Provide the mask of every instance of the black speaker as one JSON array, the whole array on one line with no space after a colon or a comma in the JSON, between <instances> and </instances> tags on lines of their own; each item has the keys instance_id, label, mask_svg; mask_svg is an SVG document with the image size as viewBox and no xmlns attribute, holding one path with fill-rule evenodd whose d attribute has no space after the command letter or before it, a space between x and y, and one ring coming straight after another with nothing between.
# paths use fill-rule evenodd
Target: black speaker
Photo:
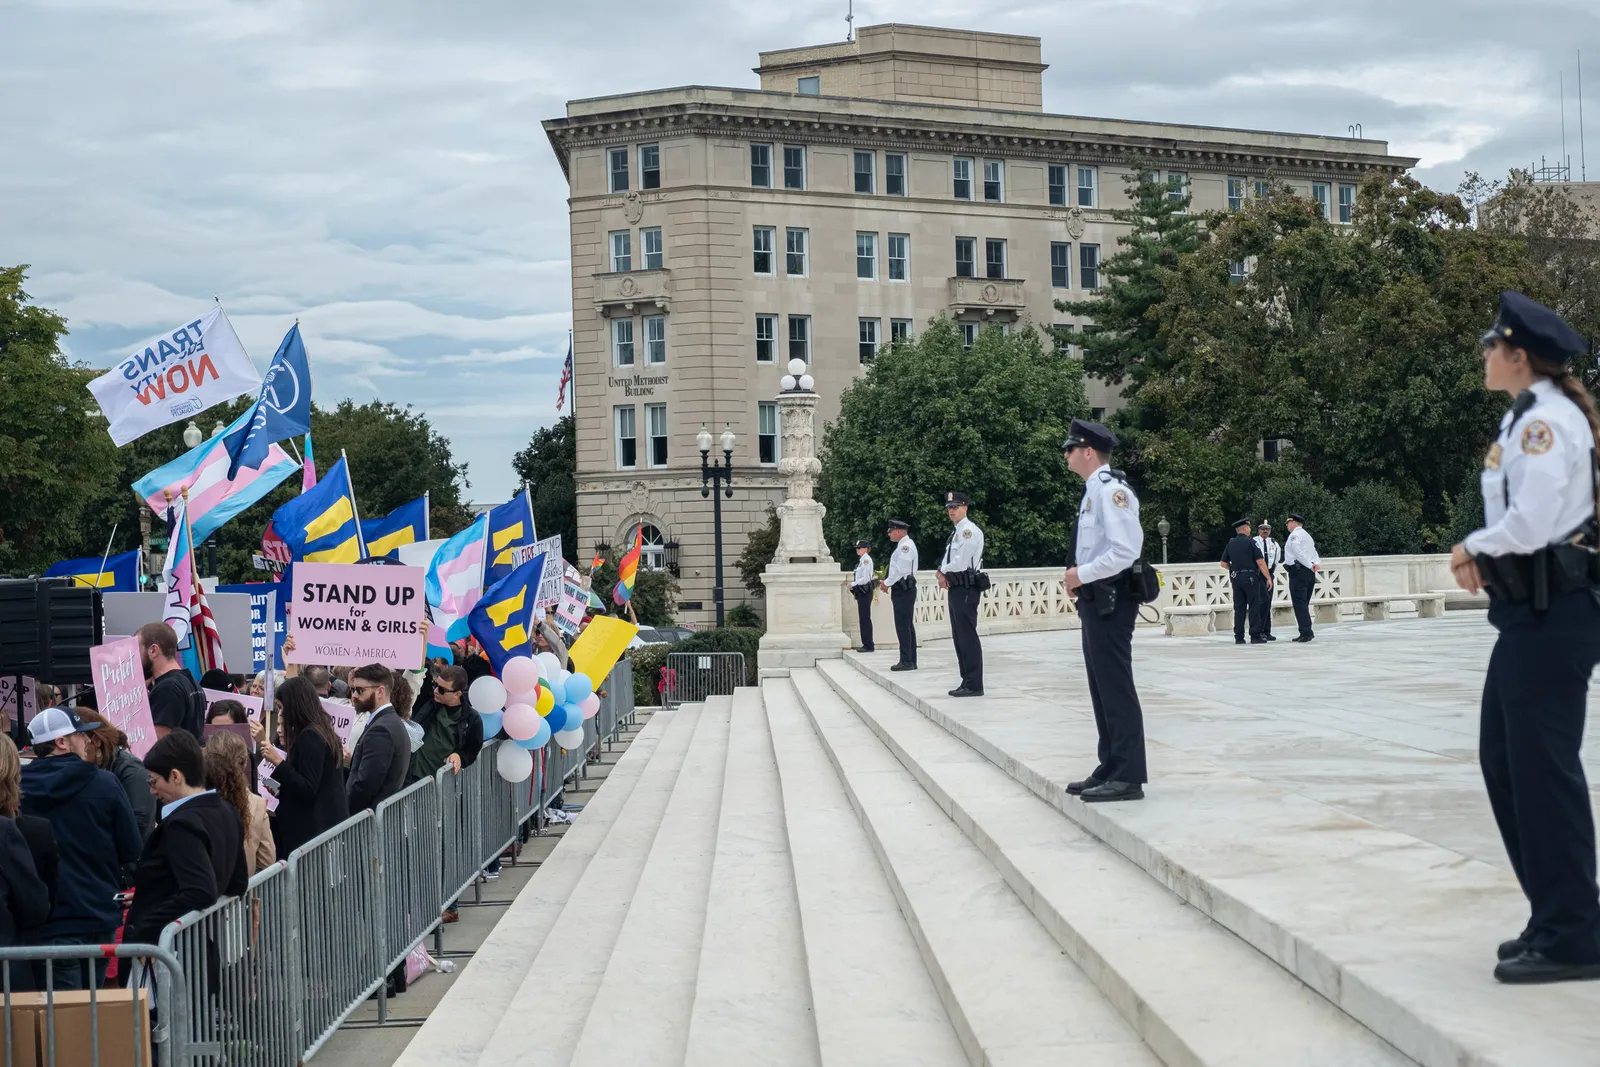
<instances>
[{"instance_id":1,"label":"black speaker","mask_svg":"<svg viewBox=\"0 0 1600 1067\"><path fill-rule=\"evenodd\" d=\"M91 647L103 641L103 607L101 590L82 585L69 578L0 580L0 675L23 675L56 684L93 684L88 654Z\"/></svg>"}]
</instances>

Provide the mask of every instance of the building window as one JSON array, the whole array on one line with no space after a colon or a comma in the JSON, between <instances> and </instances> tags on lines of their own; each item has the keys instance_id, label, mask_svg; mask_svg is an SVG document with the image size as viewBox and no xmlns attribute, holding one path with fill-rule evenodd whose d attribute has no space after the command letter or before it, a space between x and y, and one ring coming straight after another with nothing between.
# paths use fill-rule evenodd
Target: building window
<instances>
[{"instance_id":1,"label":"building window","mask_svg":"<svg viewBox=\"0 0 1600 1067\"><path fill-rule=\"evenodd\" d=\"M975 238L967 237L956 237L955 242L955 270L956 276L970 278L976 276L975 267Z\"/></svg>"},{"instance_id":2,"label":"building window","mask_svg":"<svg viewBox=\"0 0 1600 1067\"><path fill-rule=\"evenodd\" d=\"M1317 205L1319 213L1323 219L1330 219L1330 212L1329 196L1330 194L1329 185L1325 183L1314 183L1312 187L1312 196Z\"/></svg>"},{"instance_id":3,"label":"building window","mask_svg":"<svg viewBox=\"0 0 1600 1067\"><path fill-rule=\"evenodd\" d=\"M772 184L772 146L768 144L752 144L750 147L751 183L753 187L770 188Z\"/></svg>"},{"instance_id":4,"label":"building window","mask_svg":"<svg viewBox=\"0 0 1600 1067\"><path fill-rule=\"evenodd\" d=\"M1077 206L1093 208L1097 206L1097 168L1079 166L1077 170Z\"/></svg>"},{"instance_id":5,"label":"building window","mask_svg":"<svg viewBox=\"0 0 1600 1067\"><path fill-rule=\"evenodd\" d=\"M1067 357L1072 355L1072 336L1075 330L1075 326L1071 324L1056 324L1051 328L1054 344L1055 355Z\"/></svg>"},{"instance_id":6,"label":"building window","mask_svg":"<svg viewBox=\"0 0 1600 1067\"><path fill-rule=\"evenodd\" d=\"M806 166L804 145L786 145L783 150L784 156L784 188L802 190L806 188Z\"/></svg>"},{"instance_id":7,"label":"building window","mask_svg":"<svg viewBox=\"0 0 1600 1067\"><path fill-rule=\"evenodd\" d=\"M1264 439L1262 443L1262 457L1265 462L1272 463L1279 463L1282 458L1284 439Z\"/></svg>"},{"instance_id":8,"label":"building window","mask_svg":"<svg viewBox=\"0 0 1600 1067\"><path fill-rule=\"evenodd\" d=\"M1353 223L1353 217L1356 189L1355 185L1341 184L1338 188L1338 221L1342 224L1349 224Z\"/></svg>"},{"instance_id":9,"label":"building window","mask_svg":"<svg viewBox=\"0 0 1600 1067\"><path fill-rule=\"evenodd\" d=\"M612 320L612 333L615 364L620 367L630 367L634 365L634 342L633 321L631 317Z\"/></svg>"},{"instance_id":10,"label":"building window","mask_svg":"<svg viewBox=\"0 0 1600 1067\"><path fill-rule=\"evenodd\" d=\"M632 270L631 251L631 232L624 230L610 233L611 261L611 272L626 272Z\"/></svg>"},{"instance_id":11,"label":"building window","mask_svg":"<svg viewBox=\"0 0 1600 1067\"><path fill-rule=\"evenodd\" d=\"M756 358L759 363L775 363L775 344L777 316L770 314L760 314L755 317L755 330Z\"/></svg>"},{"instance_id":12,"label":"building window","mask_svg":"<svg viewBox=\"0 0 1600 1067\"><path fill-rule=\"evenodd\" d=\"M655 316L646 316L644 320L646 339L646 364L655 365L664 364L666 360L666 316L657 315Z\"/></svg>"},{"instance_id":13,"label":"building window","mask_svg":"<svg viewBox=\"0 0 1600 1067\"><path fill-rule=\"evenodd\" d=\"M1080 287L1087 292L1099 289L1100 249L1099 244L1080 244L1080 268L1079 275Z\"/></svg>"},{"instance_id":14,"label":"building window","mask_svg":"<svg viewBox=\"0 0 1600 1067\"><path fill-rule=\"evenodd\" d=\"M874 171L875 153L868 151L855 151L854 156L854 191L859 194L875 194L875 175Z\"/></svg>"},{"instance_id":15,"label":"building window","mask_svg":"<svg viewBox=\"0 0 1600 1067\"><path fill-rule=\"evenodd\" d=\"M1227 206L1230 211L1241 210L1244 204L1246 183L1244 177L1230 176L1227 180Z\"/></svg>"},{"instance_id":16,"label":"building window","mask_svg":"<svg viewBox=\"0 0 1600 1067\"><path fill-rule=\"evenodd\" d=\"M627 192L629 186L628 163L629 153L627 148L614 148L609 151L609 183L610 193Z\"/></svg>"},{"instance_id":17,"label":"building window","mask_svg":"<svg viewBox=\"0 0 1600 1067\"><path fill-rule=\"evenodd\" d=\"M858 322L858 351L860 363L865 364L873 359L877 352L880 320L876 318L861 318Z\"/></svg>"},{"instance_id":18,"label":"building window","mask_svg":"<svg viewBox=\"0 0 1600 1067\"><path fill-rule=\"evenodd\" d=\"M1053 206L1066 206L1066 176L1067 168L1063 165L1048 165L1048 203Z\"/></svg>"},{"instance_id":19,"label":"building window","mask_svg":"<svg viewBox=\"0 0 1600 1067\"><path fill-rule=\"evenodd\" d=\"M753 232L753 269L756 274L770 275L774 273L774 263L773 246L775 238L775 230L771 227L754 227Z\"/></svg>"},{"instance_id":20,"label":"building window","mask_svg":"<svg viewBox=\"0 0 1600 1067\"><path fill-rule=\"evenodd\" d=\"M953 162L953 194L955 199L966 200L972 200L972 159L956 158Z\"/></svg>"},{"instance_id":21,"label":"building window","mask_svg":"<svg viewBox=\"0 0 1600 1067\"><path fill-rule=\"evenodd\" d=\"M645 190L660 188L661 179L659 145L652 144L639 146L639 151L641 178L640 188Z\"/></svg>"},{"instance_id":22,"label":"building window","mask_svg":"<svg viewBox=\"0 0 1600 1067\"><path fill-rule=\"evenodd\" d=\"M1271 183L1267 180L1256 180L1254 183L1254 195L1256 199L1269 199L1271 192Z\"/></svg>"},{"instance_id":23,"label":"building window","mask_svg":"<svg viewBox=\"0 0 1600 1067\"><path fill-rule=\"evenodd\" d=\"M798 77L797 84L797 94L802 95L820 96L820 76Z\"/></svg>"},{"instance_id":24,"label":"building window","mask_svg":"<svg viewBox=\"0 0 1600 1067\"><path fill-rule=\"evenodd\" d=\"M801 277L806 276L807 264L808 230L801 228L789 228L786 232L786 275Z\"/></svg>"},{"instance_id":25,"label":"building window","mask_svg":"<svg viewBox=\"0 0 1600 1067\"><path fill-rule=\"evenodd\" d=\"M667 411L665 404L645 405L647 429L647 464L651 467L662 467L667 464L668 456Z\"/></svg>"},{"instance_id":26,"label":"building window","mask_svg":"<svg viewBox=\"0 0 1600 1067\"><path fill-rule=\"evenodd\" d=\"M885 154L885 194L895 196L906 196L908 192L906 178L906 156L902 154Z\"/></svg>"},{"instance_id":27,"label":"building window","mask_svg":"<svg viewBox=\"0 0 1600 1067\"><path fill-rule=\"evenodd\" d=\"M658 227L641 229L641 240L644 258L644 270L658 270L664 267L662 229Z\"/></svg>"},{"instance_id":28,"label":"building window","mask_svg":"<svg viewBox=\"0 0 1600 1067\"><path fill-rule=\"evenodd\" d=\"M1052 242L1050 249L1052 287L1065 289L1070 287L1070 268L1069 264L1071 247L1070 243L1058 242Z\"/></svg>"},{"instance_id":29,"label":"building window","mask_svg":"<svg viewBox=\"0 0 1600 1067\"><path fill-rule=\"evenodd\" d=\"M891 234L887 238L887 254L888 280L895 282L907 282L909 275L909 236L905 234Z\"/></svg>"},{"instance_id":30,"label":"building window","mask_svg":"<svg viewBox=\"0 0 1600 1067\"><path fill-rule=\"evenodd\" d=\"M890 345L898 345L908 343L912 340L912 319L891 319L890 326Z\"/></svg>"},{"instance_id":31,"label":"building window","mask_svg":"<svg viewBox=\"0 0 1600 1067\"><path fill-rule=\"evenodd\" d=\"M962 337L963 348L969 350L973 347L978 333L978 324L974 322L963 322L959 324Z\"/></svg>"},{"instance_id":32,"label":"building window","mask_svg":"<svg viewBox=\"0 0 1600 1067\"><path fill-rule=\"evenodd\" d=\"M998 160L985 160L984 165L984 201L1003 202L1003 162Z\"/></svg>"},{"instance_id":33,"label":"building window","mask_svg":"<svg viewBox=\"0 0 1600 1067\"><path fill-rule=\"evenodd\" d=\"M1187 173L1178 171L1169 171L1167 175L1167 194L1169 201L1180 202L1184 201L1189 196Z\"/></svg>"},{"instance_id":34,"label":"building window","mask_svg":"<svg viewBox=\"0 0 1600 1067\"><path fill-rule=\"evenodd\" d=\"M789 360L798 359L810 363L810 316L790 315L788 319L789 348L788 355Z\"/></svg>"},{"instance_id":35,"label":"building window","mask_svg":"<svg viewBox=\"0 0 1600 1067\"><path fill-rule=\"evenodd\" d=\"M778 411L776 402L760 402L758 406L758 462L764 465L772 465L778 463Z\"/></svg>"},{"instance_id":36,"label":"building window","mask_svg":"<svg viewBox=\"0 0 1600 1067\"><path fill-rule=\"evenodd\" d=\"M1007 277L1006 268L1006 243L1003 239L986 239L986 277L990 279L1003 279Z\"/></svg>"},{"instance_id":37,"label":"building window","mask_svg":"<svg viewBox=\"0 0 1600 1067\"><path fill-rule=\"evenodd\" d=\"M636 408L630 405L615 407L615 422L618 466L625 469L631 469L637 467Z\"/></svg>"},{"instance_id":38,"label":"building window","mask_svg":"<svg viewBox=\"0 0 1600 1067\"><path fill-rule=\"evenodd\" d=\"M1239 286L1244 284L1248 277L1248 272L1245 262L1241 260L1230 260L1228 265L1230 285Z\"/></svg>"},{"instance_id":39,"label":"building window","mask_svg":"<svg viewBox=\"0 0 1600 1067\"><path fill-rule=\"evenodd\" d=\"M1098 422L1103 421L1105 417L1106 409L1102 407L1094 407L1090 409L1091 420Z\"/></svg>"},{"instance_id":40,"label":"building window","mask_svg":"<svg viewBox=\"0 0 1600 1067\"><path fill-rule=\"evenodd\" d=\"M863 280L871 280L876 278L876 234L857 232L856 239L857 278Z\"/></svg>"}]
</instances>

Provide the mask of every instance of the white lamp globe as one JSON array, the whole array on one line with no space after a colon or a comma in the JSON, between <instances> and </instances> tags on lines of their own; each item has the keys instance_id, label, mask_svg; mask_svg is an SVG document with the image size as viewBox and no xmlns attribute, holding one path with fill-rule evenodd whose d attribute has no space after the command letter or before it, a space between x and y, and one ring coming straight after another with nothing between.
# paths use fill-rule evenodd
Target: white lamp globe
<instances>
[{"instance_id":1,"label":"white lamp globe","mask_svg":"<svg viewBox=\"0 0 1600 1067\"><path fill-rule=\"evenodd\" d=\"M814 388L814 380L811 375L807 374L801 376L798 380L798 386L800 390L812 392Z\"/></svg>"},{"instance_id":2,"label":"white lamp globe","mask_svg":"<svg viewBox=\"0 0 1600 1067\"><path fill-rule=\"evenodd\" d=\"M798 358L790 359L787 367L789 375L797 378L806 373L807 366L804 360Z\"/></svg>"},{"instance_id":3,"label":"white lamp globe","mask_svg":"<svg viewBox=\"0 0 1600 1067\"><path fill-rule=\"evenodd\" d=\"M797 385L797 379L792 375L785 374L780 380L780 386L783 391L791 391L795 389Z\"/></svg>"}]
</instances>

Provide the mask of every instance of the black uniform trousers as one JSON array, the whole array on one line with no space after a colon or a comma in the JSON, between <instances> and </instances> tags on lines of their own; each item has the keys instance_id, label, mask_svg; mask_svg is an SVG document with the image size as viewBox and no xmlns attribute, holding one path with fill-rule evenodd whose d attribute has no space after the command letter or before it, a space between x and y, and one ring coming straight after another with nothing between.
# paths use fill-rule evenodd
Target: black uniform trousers
<instances>
[{"instance_id":1,"label":"black uniform trousers","mask_svg":"<svg viewBox=\"0 0 1600 1067\"><path fill-rule=\"evenodd\" d=\"M976 691L983 691L983 667L981 646L977 632L977 623L982 593L977 588L965 585L960 586L952 585L948 591L947 601L953 640L958 661L962 687Z\"/></svg>"},{"instance_id":2,"label":"black uniform trousers","mask_svg":"<svg viewBox=\"0 0 1600 1067\"><path fill-rule=\"evenodd\" d=\"M851 586L851 591L856 601L861 639L861 648L868 652L875 651L871 613L874 583Z\"/></svg>"},{"instance_id":3,"label":"black uniform trousers","mask_svg":"<svg viewBox=\"0 0 1600 1067\"><path fill-rule=\"evenodd\" d=\"M1288 568L1288 573L1290 597L1298 627L1300 636L1309 638L1312 634L1312 619L1309 605L1315 589L1316 581L1315 572L1308 567L1297 564Z\"/></svg>"},{"instance_id":4,"label":"black uniform trousers","mask_svg":"<svg viewBox=\"0 0 1600 1067\"><path fill-rule=\"evenodd\" d=\"M890 587L890 592L897 638L899 646L899 663L917 665L917 641L914 623L914 608L917 596L917 586L914 579L903 579Z\"/></svg>"},{"instance_id":5,"label":"black uniform trousers","mask_svg":"<svg viewBox=\"0 0 1600 1067\"><path fill-rule=\"evenodd\" d=\"M1500 633L1490 658L1481 707L1480 762L1493 812L1512 866L1532 909L1523 937L1535 951L1562 963L1600 963L1600 896L1596 883L1596 842L1588 788L1579 755L1584 730L1587 689L1592 670L1600 657L1600 606L1588 589L1552 595L1548 612L1535 613L1529 605L1492 601L1488 618Z\"/></svg>"},{"instance_id":6,"label":"black uniform trousers","mask_svg":"<svg viewBox=\"0 0 1600 1067\"><path fill-rule=\"evenodd\" d=\"M1098 734L1098 766L1092 776L1101 780L1142 784L1148 781L1142 713L1132 673L1132 639L1139 606L1137 599L1119 589L1112 614L1102 617L1096 601L1087 601L1080 595L1078 614L1081 621L1081 641L1091 701ZM1095 596L1105 595L1096 589Z\"/></svg>"},{"instance_id":7,"label":"black uniform trousers","mask_svg":"<svg viewBox=\"0 0 1600 1067\"><path fill-rule=\"evenodd\" d=\"M1273 585L1273 577L1261 578L1258 573L1257 580L1257 590L1258 598L1255 605L1258 619L1256 630L1259 635L1264 637L1271 634L1271 624Z\"/></svg>"},{"instance_id":8,"label":"black uniform trousers","mask_svg":"<svg viewBox=\"0 0 1600 1067\"><path fill-rule=\"evenodd\" d=\"M1261 583L1259 572L1230 572L1234 613L1234 635L1236 639L1244 639L1247 620L1251 639L1260 636L1258 614L1255 607L1257 599L1257 590Z\"/></svg>"}]
</instances>

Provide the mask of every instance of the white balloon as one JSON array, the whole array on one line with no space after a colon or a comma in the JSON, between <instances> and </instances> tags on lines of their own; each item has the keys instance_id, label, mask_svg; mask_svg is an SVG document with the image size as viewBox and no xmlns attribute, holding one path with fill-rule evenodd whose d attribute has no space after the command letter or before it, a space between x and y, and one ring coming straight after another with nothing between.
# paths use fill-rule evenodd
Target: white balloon
<instances>
[{"instance_id":1,"label":"white balloon","mask_svg":"<svg viewBox=\"0 0 1600 1067\"><path fill-rule=\"evenodd\" d=\"M573 751L583 744L585 730L580 727L569 731L562 731L555 734L554 738L562 748ZM530 761L530 773L531 771L531 759Z\"/></svg>"},{"instance_id":2,"label":"white balloon","mask_svg":"<svg viewBox=\"0 0 1600 1067\"><path fill-rule=\"evenodd\" d=\"M485 674L469 685L468 698L472 708L479 712L498 712L504 708L507 697L506 687L496 678Z\"/></svg>"},{"instance_id":3,"label":"white balloon","mask_svg":"<svg viewBox=\"0 0 1600 1067\"><path fill-rule=\"evenodd\" d=\"M550 679L553 685L555 694L557 694L557 703L564 703L564 690L567 679L571 677L571 673L563 668L559 668Z\"/></svg>"},{"instance_id":4,"label":"white balloon","mask_svg":"<svg viewBox=\"0 0 1600 1067\"><path fill-rule=\"evenodd\" d=\"M496 752L496 768L502 778L509 782L516 783L525 781L531 776L533 768L533 758L531 752L511 743L501 743Z\"/></svg>"},{"instance_id":5,"label":"white balloon","mask_svg":"<svg viewBox=\"0 0 1600 1067\"><path fill-rule=\"evenodd\" d=\"M554 682L554 674L561 669L561 663L553 653L546 651L538 654L535 658L540 667L540 676Z\"/></svg>"}]
</instances>

